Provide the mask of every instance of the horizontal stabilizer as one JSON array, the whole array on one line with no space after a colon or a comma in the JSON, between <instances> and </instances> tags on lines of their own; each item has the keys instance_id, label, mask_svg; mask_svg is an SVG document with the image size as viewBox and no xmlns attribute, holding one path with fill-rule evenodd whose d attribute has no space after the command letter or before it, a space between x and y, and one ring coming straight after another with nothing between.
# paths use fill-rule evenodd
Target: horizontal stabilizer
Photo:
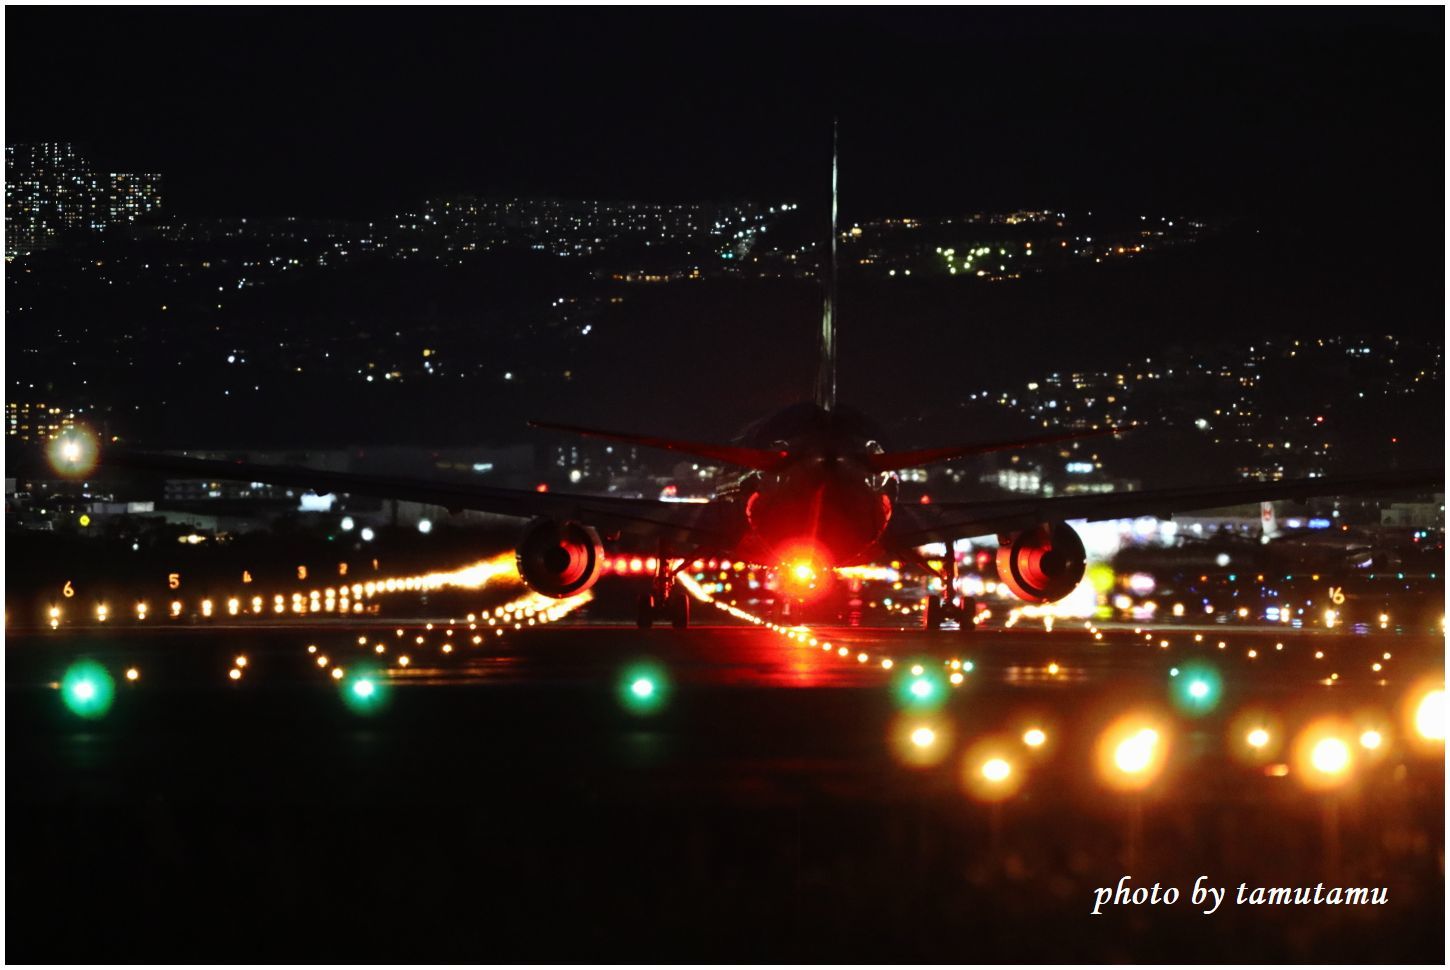
<instances>
[{"instance_id":1,"label":"horizontal stabilizer","mask_svg":"<svg viewBox=\"0 0 1450 970\"><path fill-rule=\"evenodd\" d=\"M749 469L766 471L777 467L788 455L787 451L687 441L639 434L615 432L570 425L530 420L529 425L535 428L558 431L687 454L693 456Z\"/></svg>"},{"instance_id":2,"label":"horizontal stabilizer","mask_svg":"<svg viewBox=\"0 0 1450 970\"><path fill-rule=\"evenodd\" d=\"M1070 432L1027 439L882 453L868 456L868 462L874 471L892 471L993 452L1117 434L1127 429L1105 428L1099 430Z\"/></svg>"}]
</instances>

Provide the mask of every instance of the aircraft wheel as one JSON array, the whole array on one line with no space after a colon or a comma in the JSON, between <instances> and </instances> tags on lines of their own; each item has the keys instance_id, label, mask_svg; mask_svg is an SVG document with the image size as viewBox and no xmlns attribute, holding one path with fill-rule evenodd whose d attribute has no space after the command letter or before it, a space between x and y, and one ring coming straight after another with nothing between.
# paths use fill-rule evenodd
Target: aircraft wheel
<instances>
[{"instance_id":1,"label":"aircraft wheel","mask_svg":"<svg viewBox=\"0 0 1450 970\"><path fill-rule=\"evenodd\" d=\"M690 597L685 593L677 589L670 596L668 605L672 626L679 630L687 629L689 625L690 611Z\"/></svg>"},{"instance_id":2,"label":"aircraft wheel","mask_svg":"<svg viewBox=\"0 0 1450 970\"><path fill-rule=\"evenodd\" d=\"M652 625L655 611L653 597L650 593L641 593L637 602L637 625L639 629L644 630L650 629Z\"/></svg>"},{"instance_id":3,"label":"aircraft wheel","mask_svg":"<svg viewBox=\"0 0 1450 970\"><path fill-rule=\"evenodd\" d=\"M932 631L940 629L944 615L943 598L936 596L929 596L924 617L925 629Z\"/></svg>"},{"instance_id":4,"label":"aircraft wheel","mask_svg":"<svg viewBox=\"0 0 1450 970\"><path fill-rule=\"evenodd\" d=\"M957 612L959 631L964 634L970 634L975 632L976 626L974 620L976 613L976 601L974 597L963 597L961 604Z\"/></svg>"}]
</instances>

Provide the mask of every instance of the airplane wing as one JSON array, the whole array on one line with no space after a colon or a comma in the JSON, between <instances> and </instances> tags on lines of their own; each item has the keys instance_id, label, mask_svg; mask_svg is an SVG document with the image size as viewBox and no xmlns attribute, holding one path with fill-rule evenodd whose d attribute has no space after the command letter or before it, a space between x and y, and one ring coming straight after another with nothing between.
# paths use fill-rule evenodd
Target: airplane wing
<instances>
[{"instance_id":1,"label":"airplane wing","mask_svg":"<svg viewBox=\"0 0 1450 970\"><path fill-rule=\"evenodd\" d=\"M711 508L708 504L670 503L647 499L581 495L480 486L472 483L320 470L299 466L279 466L113 449L103 455L102 466L191 478L257 482L315 490L319 493L338 492L438 505L453 511L468 510L527 518L542 516L558 519L578 519L605 528L684 543L708 544L725 540L710 524Z\"/></svg>"},{"instance_id":2,"label":"airplane wing","mask_svg":"<svg viewBox=\"0 0 1450 970\"><path fill-rule=\"evenodd\" d=\"M901 547L974 536L1010 533L1049 521L1080 519L1092 521L1143 516L1170 517L1173 513L1262 501L1432 488L1444 492L1444 469L1374 473L1357 476L1311 478L1265 483L1257 482L1050 497L1039 496L977 502L949 502L920 505L900 504L895 508L884 541Z\"/></svg>"}]
</instances>

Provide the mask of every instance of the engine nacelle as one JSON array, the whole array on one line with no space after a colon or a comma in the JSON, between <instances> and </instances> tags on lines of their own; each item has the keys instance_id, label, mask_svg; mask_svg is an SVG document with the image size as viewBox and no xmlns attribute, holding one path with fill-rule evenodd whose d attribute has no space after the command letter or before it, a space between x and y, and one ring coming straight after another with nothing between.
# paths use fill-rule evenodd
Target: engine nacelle
<instances>
[{"instance_id":1,"label":"engine nacelle","mask_svg":"<svg viewBox=\"0 0 1450 970\"><path fill-rule=\"evenodd\" d=\"M1085 572L1086 558L1083 543L1074 529L1062 522L1044 524L1009 536L1001 537L996 560L999 578L1018 598L1031 603L1050 603L1066 597L1080 582Z\"/></svg>"},{"instance_id":2,"label":"engine nacelle","mask_svg":"<svg viewBox=\"0 0 1450 970\"><path fill-rule=\"evenodd\" d=\"M518 572L528 587L543 595L556 598L566 598L588 589L596 582L603 568L604 554L602 543L596 529L573 521L562 522L541 518L532 521L527 525L518 543L516 556Z\"/></svg>"}]
</instances>

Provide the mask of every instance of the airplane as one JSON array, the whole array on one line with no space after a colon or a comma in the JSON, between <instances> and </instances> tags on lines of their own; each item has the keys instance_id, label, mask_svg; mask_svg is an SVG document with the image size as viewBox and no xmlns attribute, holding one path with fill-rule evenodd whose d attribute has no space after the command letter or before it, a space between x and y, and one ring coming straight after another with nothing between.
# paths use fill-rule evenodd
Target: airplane
<instances>
[{"instance_id":1,"label":"airplane","mask_svg":"<svg viewBox=\"0 0 1450 970\"><path fill-rule=\"evenodd\" d=\"M703 504L498 488L472 484L193 458L117 449L104 456L103 465L203 478L250 481L420 502L458 511L474 510L526 519L515 552L522 581L539 594L562 599L586 591L600 578L605 555L601 529L613 542L627 535L654 544L658 566L638 601L637 624L645 630L659 619L681 630L689 626L691 600L674 580L687 563L705 555L772 565L809 577L839 567L898 560L932 567L916 550L926 544L997 534L999 579L1018 599L1044 604L1066 597L1085 575L1084 543L1067 521L1159 516L1243 502L1369 492L1421 486L1443 488L1443 469L1174 488L1131 492L920 504L898 502L898 471L955 459L1121 432L1118 428L1088 429L1019 440L888 451L865 414L837 402L836 253L838 237L838 155L833 144L830 239L814 395L756 424L736 443L717 444L535 421L532 426L680 453L727 465L744 473ZM964 630L972 630L970 604L955 599L951 556L939 572L946 593L928 599L925 626L934 630L951 618Z\"/></svg>"}]
</instances>

